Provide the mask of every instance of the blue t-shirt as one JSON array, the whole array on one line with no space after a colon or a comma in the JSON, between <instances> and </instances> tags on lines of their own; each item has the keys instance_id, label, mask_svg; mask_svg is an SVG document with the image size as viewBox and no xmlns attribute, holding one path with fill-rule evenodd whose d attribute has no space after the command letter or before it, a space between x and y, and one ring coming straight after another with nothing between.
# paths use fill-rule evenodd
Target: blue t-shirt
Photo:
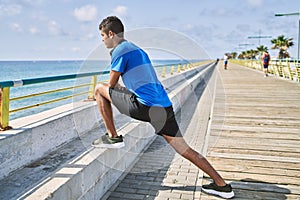
<instances>
[{"instance_id":1,"label":"blue t-shirt","mask_svg":"<svg viewBox=\"0 0 300 200\"><path fill-rule=\"evenodd\" d=\"M141 103L148 106L153 106L168 107L172 105L172 104L165 90L160 82L157 77L153 67L150 60L148 56L143 50L132 43L127 41L123 41L117 46L113 50L111 56L112 56L111 65L111 70L115 71L120 72L124 84L126 88L137 96L137 100Z\"/></svg>"}]
</instances>

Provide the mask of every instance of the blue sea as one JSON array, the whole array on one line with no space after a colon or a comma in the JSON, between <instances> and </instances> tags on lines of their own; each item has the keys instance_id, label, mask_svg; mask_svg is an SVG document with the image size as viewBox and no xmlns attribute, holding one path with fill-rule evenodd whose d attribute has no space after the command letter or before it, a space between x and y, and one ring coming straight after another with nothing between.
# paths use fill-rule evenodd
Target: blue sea
<instances>
[{"instance_id":1,"label":"blue sea","mask_svg":"<svg viewBox=\"0 0 300 200\"><path fill-rule=\"evenodd\" d=\"M79 74L89 72L97 72L109 70L109 61L91 61L73 60L71 61L0 61L0 81L10 81L27 79L45 77L74 74ZM86 83L90 83L91 78L86 78L74 79L29 85L17 87L12 87L10 90L10 98L13 98L62 88L77 86ZM87 86L86 88L73 89L55 93L17 100L10 101L10 110L12 110L27 106L34 105L54 99L60 98L89 90ZM57 102L36 107L16 112L10 113L10 120L30 115L76 101L87 99L87 94ZM179 60L153 60L153 64L158 75L161 74L162 69L162 65L172 64L182 62ZM98 81L103 81L108 79L108 75L98 75Z\"/></svg>"}]
</instances>

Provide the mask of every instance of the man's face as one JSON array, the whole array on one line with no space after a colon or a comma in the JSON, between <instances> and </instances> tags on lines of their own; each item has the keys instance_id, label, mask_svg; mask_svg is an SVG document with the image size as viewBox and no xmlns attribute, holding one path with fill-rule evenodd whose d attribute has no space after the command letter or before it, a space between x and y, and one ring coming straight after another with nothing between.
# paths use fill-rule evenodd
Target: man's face
<instances>
[{"instance_id":1,"label":"man's face","mask_svg":"<svg viewBox=\"0 0 300 200\"><path fill-rule=\"evenodd\" d=\"M113 41L110 37L110 36L106 34L103 30L102 28L100 32L101 32L102 40L103 44L104 43L107 48L113 48ZM110 35L111 30L109 33Z\"/></svg>"}]
</instances>

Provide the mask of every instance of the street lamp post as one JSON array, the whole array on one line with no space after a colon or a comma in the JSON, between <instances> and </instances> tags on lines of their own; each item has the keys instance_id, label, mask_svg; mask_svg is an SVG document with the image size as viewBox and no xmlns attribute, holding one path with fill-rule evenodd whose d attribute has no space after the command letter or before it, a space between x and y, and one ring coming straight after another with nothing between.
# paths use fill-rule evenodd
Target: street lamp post
<instances>
[{"instance_id":1,"label":"street lamp post","mask_svg":"<svg viewBox=\"0 0 300 200\"><path fill-rule=\"evenodd\" d=\"M247 48L249 46L251 46L255 44L250 44L246 43L244 44L239 44L239 46L245 46Z\"/></svg>"},{"instance_id":2,"label":"street lamp post","mask_svg":"<svg viewBox=\"0 0 300 200\"><path fill-rule=\"evenodd\" d=\"M298 32L298 42L297 57L297 62L299 62L299 55L300 41L300 12L296 13L292 13L282 14L275 14L275 16L289 16L298 15L299 17Z\"/></svg>"},{"instance_id":3,"label":"street lamp post","mask_svg":"<svg viewBox=\"0 0 300 200\"><path fill-rule=\"evenodd\" d=\"M258 39L259 40L258 44L260 47L260 39L265 38L270 38L273 36L262 36L261 34L261 30L259 30L259 35L255 36L248 36L248 39Z\"/></svg>"}]
</instances>

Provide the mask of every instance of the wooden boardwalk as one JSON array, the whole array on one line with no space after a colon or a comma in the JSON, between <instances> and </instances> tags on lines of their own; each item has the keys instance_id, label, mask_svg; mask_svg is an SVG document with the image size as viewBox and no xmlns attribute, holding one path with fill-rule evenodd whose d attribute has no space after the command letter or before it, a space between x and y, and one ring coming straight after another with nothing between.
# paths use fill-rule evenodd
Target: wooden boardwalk
<instances>
[{"instance_id":1,"label":"wooden boardwalk","mask_svg":"<svg viewBox=\"0 0 300 200\"><path fill-rule=\"evenodd\" d=\"M251 200L261 199L265 200L270 199L278 200L285 199L300 199L300 86L299 84L271 76L264 78L262 73L251 69L229 63L229 70L224 70L221 63L219 63L216 90L216 94L207 152L207 158L211 161L213 165L227 181L231 183L236 194L236 199ZM201 193L201 200L210 199L220 199ZM205 176L202 184L208 183L209 179Z\"/></svg>"}]
</instances>

